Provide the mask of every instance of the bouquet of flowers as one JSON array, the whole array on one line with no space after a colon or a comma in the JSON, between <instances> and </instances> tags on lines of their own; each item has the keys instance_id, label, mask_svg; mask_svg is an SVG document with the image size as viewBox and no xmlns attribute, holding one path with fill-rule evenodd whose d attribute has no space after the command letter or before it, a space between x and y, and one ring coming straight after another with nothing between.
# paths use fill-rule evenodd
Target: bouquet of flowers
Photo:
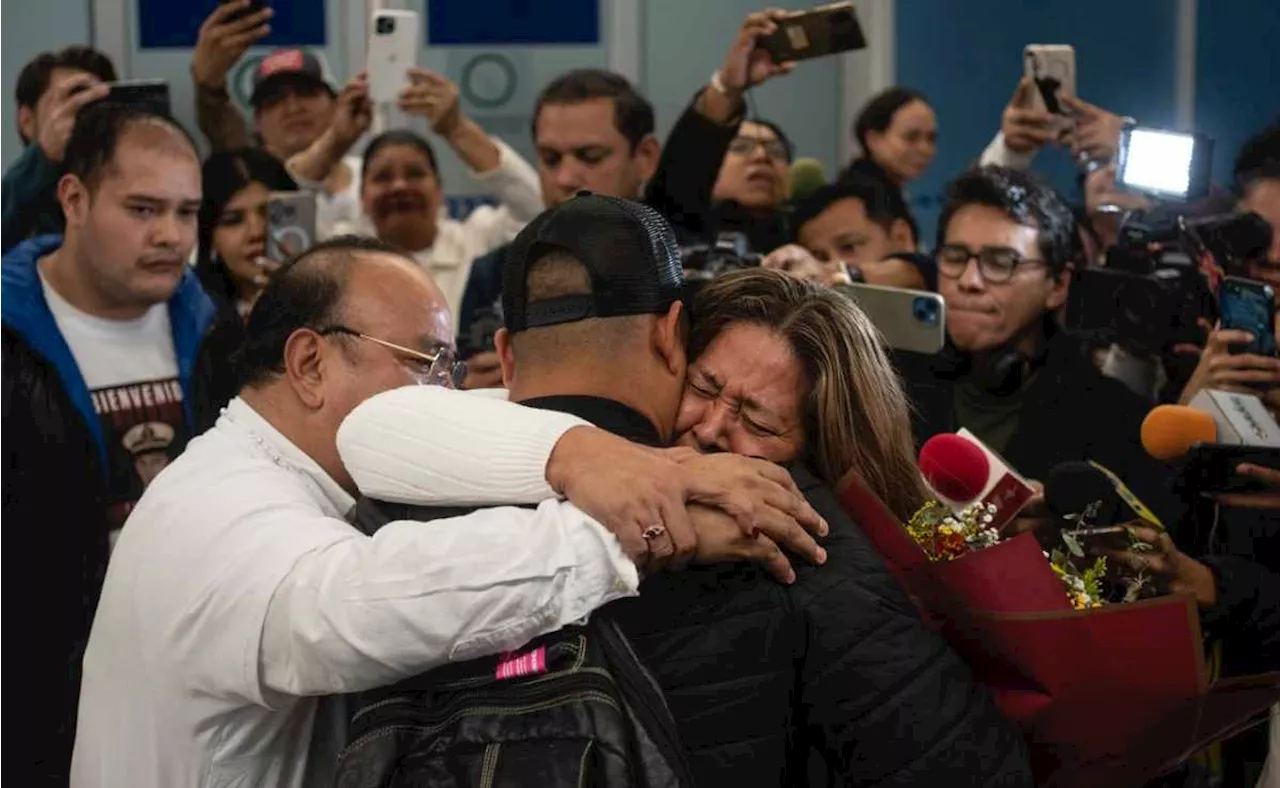
<instances>
[{"instance_id":1,"label":"bouquet of flowers","mask_svg":"<svg viewBox=\"0 0 1280 788\"><path fill-rule=\"evenodd\" d=\"M938 501L928 502L904 526L856 476L847 476L837 491L843 505L883 556L927 618L969 664L977 680L986 685L1003 712L1021 725L1030 746L1036 776L1043 785L1133 786L1173 768L1206 745L1237 731L1280 698L1280 677L1273 675L1252 681L1209 684L1197 611L1190 596L1139 599L1152 590L1144 577L1129 578L1120 603L1108 603L1104 589L1105 559L1090 559L1069 538L1047 553L1030 532L1003 539L992 526L990 506L976 503L957 511Z\"/></svg>"}]
</instances>

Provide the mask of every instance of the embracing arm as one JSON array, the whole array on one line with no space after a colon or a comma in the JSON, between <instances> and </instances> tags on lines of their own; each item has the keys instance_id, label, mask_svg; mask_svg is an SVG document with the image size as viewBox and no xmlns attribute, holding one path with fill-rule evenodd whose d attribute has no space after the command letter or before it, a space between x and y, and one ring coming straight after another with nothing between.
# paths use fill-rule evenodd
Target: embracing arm
<instances>
[{"instance_id":1,"label":"embracing arm","mask_svg":"<svg viewBox=\"0 0 1280 788\"><path fill-rule=\"evenodd\" d=\"M297 697L357 691L390 684L449 661L460 661L519 647L533 638L579 620L609 601L637 593L638 572L609 532L568 503L546 502L534 510L497 508L428 523L404 521L389 524L372 537L353 536L316 549L299 559L275 590L266 613L259 655L262 685L269 690Z\"/></svg>"},{"instance_id":2,"label":"embracing arm","mask_svg":"<svg viewBox=\"0 0 1280 788\"><path fill-rule=\"evenodd\" d=\"M555 445L571 429L588 423L563 413L527 408L495 396L436 387L406 387L376 395L358 406L343 422L336 437L341 458L362 493L377 500L438 506L531 504L557 496L550 465Z\"/></svg>"}]
</instances>

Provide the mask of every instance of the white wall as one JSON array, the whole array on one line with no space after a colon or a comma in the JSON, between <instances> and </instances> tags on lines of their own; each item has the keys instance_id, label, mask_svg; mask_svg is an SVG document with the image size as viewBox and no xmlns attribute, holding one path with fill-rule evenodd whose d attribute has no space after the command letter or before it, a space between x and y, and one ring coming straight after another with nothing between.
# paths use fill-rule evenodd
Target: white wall
<instances>
[{"instance_id":1,"label":"white wall","mask_svg":"<svg viewBox=\"0 0 1280 788\"><path fill-rule=\"evenodd\" d=\"M3 16L0 20L0 34L3 38L0 48L0 77L3 83L3 93L0 97L0 160L5 168L21 151L21 144L16 129L16 111L14 103L14 91L19 73L24 65L38 53L77 43L89 44L91 28L90 0L11 0L3 9Z\"/></svg>"}]
</instances>

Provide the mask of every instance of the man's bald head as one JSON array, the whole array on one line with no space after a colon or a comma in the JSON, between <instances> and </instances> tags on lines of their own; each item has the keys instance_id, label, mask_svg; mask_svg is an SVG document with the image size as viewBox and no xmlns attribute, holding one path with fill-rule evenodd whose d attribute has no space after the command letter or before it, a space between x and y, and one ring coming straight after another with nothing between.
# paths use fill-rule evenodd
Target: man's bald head
<instances>
[{"instance_id":1,"label":"man's bald head","mask_svg":"<svg viewBox=\"0 0 1280 788\"><path fill-rule=\"evenodd\" d=\"M321 330L343 325L380 338L405 335L431 334L437 342L449 339L451 320L444 296L429 275L407 254L391 245L368 237L341 236L317 245L280 268L264 290L247 320L245 341L233 359L240 384L246 387L259 386L284 372L284 349L291 335L301 329Z\"/></svg>"}]
</instances>

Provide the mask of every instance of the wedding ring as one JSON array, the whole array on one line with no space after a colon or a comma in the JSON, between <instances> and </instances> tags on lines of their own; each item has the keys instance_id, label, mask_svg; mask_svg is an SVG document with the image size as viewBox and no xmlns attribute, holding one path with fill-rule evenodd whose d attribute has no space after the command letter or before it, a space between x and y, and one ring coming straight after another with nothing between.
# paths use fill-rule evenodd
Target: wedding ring
<instances>
[{"instance_id":1,"label":"wedding ring","mask_svg":"<svg viewBox=\"0 0 1280 788\"><path fill-rule=\"evenodd\" d=\"M666 533L666 529L664 525L656 524L648 527L642 531L642 537L647 540L655 539Z\"/></svg>"}]
</instances>

